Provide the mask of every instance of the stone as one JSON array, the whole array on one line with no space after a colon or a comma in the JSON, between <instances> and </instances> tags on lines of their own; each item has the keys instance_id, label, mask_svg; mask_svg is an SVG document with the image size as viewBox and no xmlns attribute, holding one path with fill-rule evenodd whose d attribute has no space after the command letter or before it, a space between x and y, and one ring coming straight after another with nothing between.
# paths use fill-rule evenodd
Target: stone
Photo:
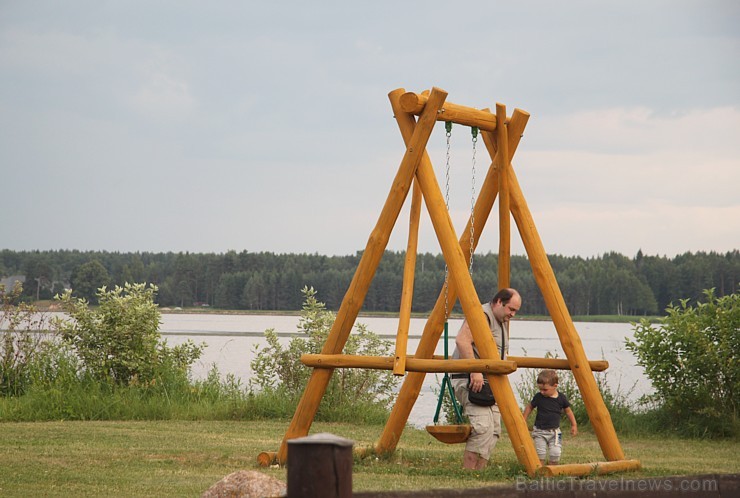
<instances>
[{"instance_id":1,"label":"stone","mask_svg":"<svg viewBox=\"0 0 740 498\"><path fill-rule=\"evenodd\" d=\"M257 471L253 471L241 470L228 475L213 485L202 494L200 498L270 498L285 497L287 494L287 484L273 477Z\"/></svg>"}]
</instances>

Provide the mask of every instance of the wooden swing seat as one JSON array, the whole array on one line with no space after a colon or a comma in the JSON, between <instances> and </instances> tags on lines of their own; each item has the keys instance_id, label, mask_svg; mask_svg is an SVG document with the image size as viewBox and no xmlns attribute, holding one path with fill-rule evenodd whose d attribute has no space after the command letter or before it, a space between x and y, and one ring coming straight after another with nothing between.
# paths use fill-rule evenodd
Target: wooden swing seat
<instances>
[{"instance_id":1,"label":"wooden swing seat","mask_svg":"<svg viewBox=\"0 0 740 498\"><path fill-rule=\"evenodd\" d=\"M457 425L430 425L426 426L426 431L439 441L448 444L453 444L464 443L469 437L471 430L471 426L468 424L461 424Z\"/></svg>"}]
</instances>

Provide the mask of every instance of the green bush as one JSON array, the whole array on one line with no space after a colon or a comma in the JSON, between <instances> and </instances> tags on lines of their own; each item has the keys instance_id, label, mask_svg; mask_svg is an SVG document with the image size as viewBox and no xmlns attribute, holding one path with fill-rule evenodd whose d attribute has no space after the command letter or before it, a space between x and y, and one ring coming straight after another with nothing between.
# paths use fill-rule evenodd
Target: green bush
<instances>
[{"instance_id":1,"label":"green bush","mask_svg":"<svg viewBox=\"0 0 740 498\"><path fill-rule=\"evenodd\" d=\"M111 291L102 286L97 294L98 307L93 309L85 299L72 297L72 292L68 291L57 297L63 309L72 320L59 318L54 321L55 328L64 343L70 345L78 356L86 373L96 380L112 382L119 385L127 385L133 383L151 383L162 371L174 370L187 372L191 365L201 356L204 345L197 346L190 340L176 347L169 348L159 332L160 312L154 301L157 287L153 285L125 283L124 287L117 286Z\"/></svg>"},{"instance_id":2,"label":"green bush","mask_svg":"<svg viewBox=\"0 0 740 498\"><path fill-rule=\"evenodd\" d=\"M255 357L251 363L253 374L250 384L250 389L264 395L279 394L297 403L305 388L312 371L299 361L302 354L320 353L325 343L335 319L335 315L325 309L325 304L317 300L314 288L303 287L302 292L305 298L298 327L306 337L293 337L286 348L281 345L273 328L265 331L266 347L254 346ZM352 368L334 370L317 415L322 420L351 420L356 415L366 420L381 414L385 415L393 396L397 381L390 371ZM392 343L381 339L362 324L357 324L355 332L349 336L343 352L350 355L388 356L392 354Z\"/></svg>"},{"instance_id":3,"label":"green bush","mask_svg":"<svg viewBox=\"0 0 740 498\"><path fill-rule=\"evenodd\" d=\"M18 396L24 394L32 380L32 372L35 359L42 353L49 338L46 315L39 313L34 306L22 301L23 286L18 281L11 291L6 291L5 286L0 284L0 396Z\"/></svg>"},{"instance_id":4,"label":"green bush","mask_svg":"<svg viewBox=\"0 0 740 498\"><path fill-rule=\"evenodd\" d=\"M740 391L740 364L737 359L740 348L740 295L734 294L718 298L711 289L705 291L706 301L692 306L687 299L667 308L667 315L655 326L644 320L635 325L634 340L626 340L626 347L636 355L638 364L643 367L655 390L655 394L642 400L653 409L665 427L691 435L705 436L738 436L737 408Z\"/></svg>"}]
</instances>

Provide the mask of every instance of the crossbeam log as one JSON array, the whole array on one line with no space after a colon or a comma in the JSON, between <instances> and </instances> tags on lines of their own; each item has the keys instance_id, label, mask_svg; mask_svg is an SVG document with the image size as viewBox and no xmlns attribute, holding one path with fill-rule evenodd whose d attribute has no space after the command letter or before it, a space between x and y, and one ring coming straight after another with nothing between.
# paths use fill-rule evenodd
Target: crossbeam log
<instances>
[{"instance_id":1,"label":"crossbeam log","mask_svg":"<svg viewBox=\"0 0 740 498\"><path fill-rule=\"evenodd\" d=\"M535 357L510 356L506 356L507 360L516 363L517 369L523 368L527 368L563 370L570 370L571 368L568 359ZM599 372L606 371L609 367L609 362L605 360L589 360L588 362L592 371ZM437 360L444 360L444 355L435 355L431 358ZM415 357L412 355L408 355L407 359Z\"/></svg>"},{"instance_id":2,"label":"crossbeam log","mask_svg":"<svg viewBox=\"0 0 740 498\"><path fill-rule=\"evenodd\" d=\"M475 126L482 130L493 132L496 128L497 124L497 117L489 111L455 104L446 101L444 105L437 114L437 121L449 121L453 123L468 126ZM428 99L428 95L411 92L407 92L400 96L400 105L403 111L415 115L420 115L424 108Z\"/></svg>"},{"instance_id":3,"label":"crossbeam log","mask_svg":"<svg viewBox=\"0 0 740 498\"><path fill-rule=\"evenodd\" d=\"M406 357L406 370L413 372L442 373L449 372L481 372L489 374L509 374L517 370L517 366L515 362L507 360L479 359L426 359ZM393 370L394 364L394 357L369 356L337 354L303 354L300 358L301 362L307 366L317 368L360 368L382 370Z\"/></svg>"}]
</instances>

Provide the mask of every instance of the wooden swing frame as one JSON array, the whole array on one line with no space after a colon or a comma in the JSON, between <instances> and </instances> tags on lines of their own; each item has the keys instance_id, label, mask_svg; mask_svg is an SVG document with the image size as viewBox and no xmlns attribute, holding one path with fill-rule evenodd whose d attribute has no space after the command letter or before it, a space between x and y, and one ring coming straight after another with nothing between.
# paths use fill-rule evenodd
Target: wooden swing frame
<instances>
[{"instance_id":1,"label":"wooden swing frame","mask_svg":"<svg viewBox=\"0 0 740 498\"><path fill-rule=\"evenodd\" d=\"M486 109L476 109L446 102L447 92L435 87L430 92L414 93L399 89L390 92L389 97L406 149L384 206L339 309L334 323L320 354L302 356L301 361L314 369L278 452L262 452L257 458L261 465L287 462L288 440L307 435L335 368L389 369L405 378L382 434L371 451L378 455L394 452L427 372L483 372L490 382L516 456L530 476L601 474L640 468L639 460L626 460L610 417L592 372L606 369L606 362L588 361L511 164L529 117L527 112L517 109L507 118L505 105L497 103L495 114ZM471 214L479 235L485 226L497 195L499 200L499 221L498 288L510 287L510 220L513 215L530 262L535 280L540 289L567 359L509 357L505 360L497 359L497 350L480 309L480 303L468 270L469 256L480 237L470 240L470 219L459 241L425 147L437 121L448 121L458 124L478 127L492 161ZM572 371L606 462L541 466L507 376L518 367L539 368L567 368ZM413 186L410 225L404 272L395 357L370 357L343 355L342 351L355 322L406 198ZM417 248L419 219L422 199L425 203L450 274L446 293L442 290L427 320L415 355L407 356L406 351ZM459 299L482 359L459 360L441 359L433 355L446 319L445 300L453 304Z\"/></svg>"}]
</instances>

